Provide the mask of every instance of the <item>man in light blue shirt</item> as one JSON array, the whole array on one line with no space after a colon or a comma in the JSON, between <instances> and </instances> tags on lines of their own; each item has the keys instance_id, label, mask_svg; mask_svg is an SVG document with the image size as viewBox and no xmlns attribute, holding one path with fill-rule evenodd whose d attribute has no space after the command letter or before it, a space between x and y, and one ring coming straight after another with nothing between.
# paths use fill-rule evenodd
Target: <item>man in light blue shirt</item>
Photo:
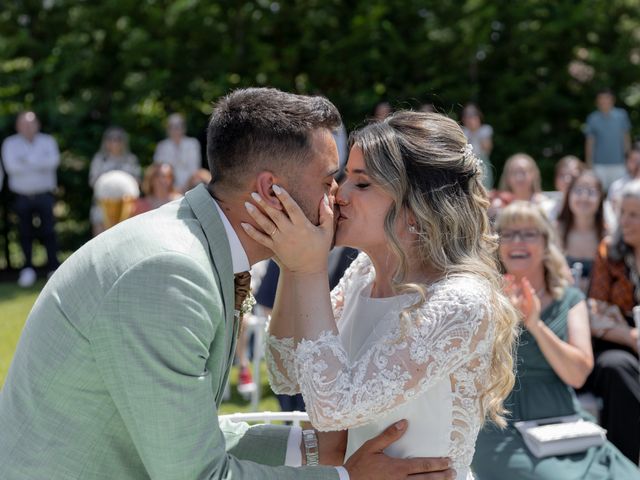
<instances>
[{"instance_id":1,"label":"man in light blue shirt","mask_svg":"<svg viewBox=\"0 0 640 480\"><path fill-rule=\"evenodd\" d=\"M625 153L630 147L630 123L626 110L615 107L615 97L609 89L599 91L596 98L597 110L588 115L586 127L585 159L589 168L593 168L596 174L603 183L604 188L608 189L612 182L625 175Z\"/></svg>"}]
</instances>

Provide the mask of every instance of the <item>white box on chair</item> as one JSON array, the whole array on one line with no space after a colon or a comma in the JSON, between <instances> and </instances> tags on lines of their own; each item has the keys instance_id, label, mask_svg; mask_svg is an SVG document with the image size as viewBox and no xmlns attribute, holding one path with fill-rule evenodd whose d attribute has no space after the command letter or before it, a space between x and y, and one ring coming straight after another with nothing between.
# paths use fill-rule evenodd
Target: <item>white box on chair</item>
<instances>
[{"instance_id":1,"label":"white box on chair","mask_svg":"<svg viewBox=\"0 0 640 480\"><path fill-rule=\"evenodd\" d=\"M521 434L525 443L533 455L538 458L575 453L584 451L591 447L603 444L606 440L606 430L594 423L584 420L577 415L565 416L518 422L514 425Z\"/></svg>"}]
</instances>

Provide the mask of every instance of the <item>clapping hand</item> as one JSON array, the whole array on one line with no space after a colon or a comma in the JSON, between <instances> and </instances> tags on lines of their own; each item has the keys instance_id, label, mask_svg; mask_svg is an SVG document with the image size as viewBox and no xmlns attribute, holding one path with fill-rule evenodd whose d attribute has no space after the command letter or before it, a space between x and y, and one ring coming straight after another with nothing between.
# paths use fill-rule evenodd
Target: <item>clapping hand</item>
<instances>
[{"instance_id":1,"label":"clapping hand","mask_svg":"<svg viewBox=\"0 0 640 480\"><path fill-rule=\"evenodd\" d=\"M541 302L535 291L527 278L523 278L519 281L512 275L507 274L505 277L505 293L513 305L521 312L523 322L526 328L531 331L539 325L541 309Z\"/></svg>"}]
</instances>

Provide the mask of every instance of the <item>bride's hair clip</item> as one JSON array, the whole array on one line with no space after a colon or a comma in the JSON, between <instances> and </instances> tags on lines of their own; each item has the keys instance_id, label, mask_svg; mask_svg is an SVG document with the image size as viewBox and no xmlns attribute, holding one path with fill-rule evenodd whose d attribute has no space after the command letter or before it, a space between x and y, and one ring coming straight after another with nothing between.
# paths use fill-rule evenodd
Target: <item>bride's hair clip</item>
<instances>
[{"instance_id":1,"label":"bride's hair clip","mask_svg":"<svg viewBox=\"0 0 640 480\"><path fill-rule=\"evenodd\" d=\"M464 161L473 161L476 170L475 173L477 174L482 173L482 169L483 161L477 157L474 153L473 146L470 144L466 144L461 150L463 157Z\"/></svg>"}]
</instances>

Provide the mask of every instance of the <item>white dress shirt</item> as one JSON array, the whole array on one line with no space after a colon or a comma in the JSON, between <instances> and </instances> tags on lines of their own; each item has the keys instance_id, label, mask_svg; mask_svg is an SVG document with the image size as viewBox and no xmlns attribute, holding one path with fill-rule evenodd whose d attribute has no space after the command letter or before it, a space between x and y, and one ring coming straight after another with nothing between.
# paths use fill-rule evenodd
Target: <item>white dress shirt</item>
<instances>
[{"instance_id":1,"label":"white dress shirt","mask_svg":"<svg viewBox=\"0 0 640 480\"><path fill-rule=\"evenodd\" d=\"M234 274L249 271L250 267L249 260L237 234L218 203L214 200L217 209L224 226L231 252L232 258L232 265ZM302 460L300 447L302 439L302 427L292 426L289 434L285 459L285 466L298 467L302 465ZM341 466L336 467L340 480L349 480L349 475L346 469Z\"/></svg>"},{"instance_id":2,"label":"white dress shirt","mask_svg":"<svg viewBox=\"0 0 640 480\"><path fill-rule=\"evenodd\" d=\"M8 179L9 189L15 193L25 195L32 195L54 191L57 186L57 180L56 171L60 161L60 155L56 141L52 136L37 132L32 141L28 141L25 137L19 134L12 135L5 139L2 145L2 154L4 166Z\"/></svg>"},{"instance_id":3,"label":"white dress shirt","mask_svg":"<svg viewBox=\"0 0 640 480\"><path fill-rule=\"evenodd\" d=\"M174 172L174 184L177 189L183 190L191 177L201 166L201 155L200 144L197 139L189 137L184 137L177 145L172 139L166 139L159 142L154 153L154 163L166 163L172 165Z\"/></svg>"}]
</instances>

